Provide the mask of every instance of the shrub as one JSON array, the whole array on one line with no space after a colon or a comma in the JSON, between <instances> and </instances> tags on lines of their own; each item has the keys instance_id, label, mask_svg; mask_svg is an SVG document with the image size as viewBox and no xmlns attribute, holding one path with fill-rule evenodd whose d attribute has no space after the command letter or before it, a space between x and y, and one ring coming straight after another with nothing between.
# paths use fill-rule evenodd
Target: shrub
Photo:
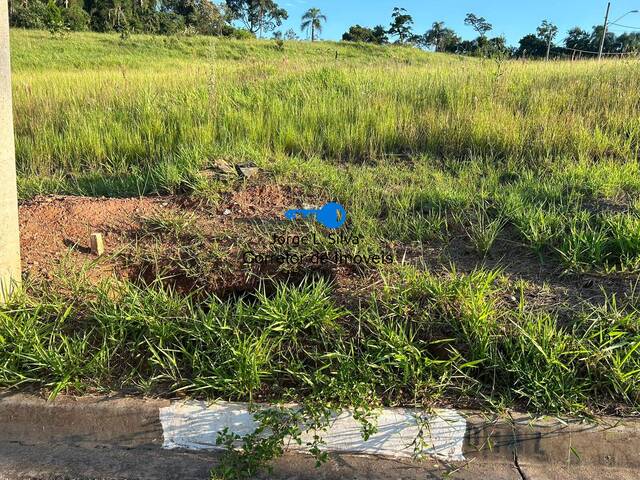
<instances>
[{"instance_id":1,"label":"shrub","mask_svg":"<svg viewBox=\"0 0 640 480\"><path fill-rule=\"evenodd\" d=\"M10 22L12 27L35 29L44 29L46 24L47 12L47 6L42 2L36 0L26 5L16 5L10 17Z\"/></svg>"},{"instance_id":2,"label":"shrub","mask_svg":"<svg viewBox=\"0 0 640 480\"><path fill-rule=\"evenodd\" d=\"M185 30L185 19L181 16L173 13L159 12L157 15L158 25L158 29L157 33L168 35L172 35L176 34Z\"/></svg>"},{"instance_id":3,"label":"shrub","mask_svg":"<svg viewBox=\"0 0 640 480\"><path fill-rule=\"evenodd\" d=\"M47 28L53 34L62 34L67 28L63 19L62 12L55 2L55 0L49 0L46 7L45 24Z\"/></svg>"},{"instance_id":4,"label":"shrub","mask_svg":"<svg viewBox=\"0 0 640 480\"><path fill-rule=\"evenodd\" d=\"M67 9L64 9L62 13L62 17L66 26L73 31L85 31L89 29L90 20L91 20L90 16L82 7L75 5Z\"/></svg>"},{"instance_id":5,"label":"shrub","mask_svg":"<svg viewBox=\"0 0 640 480\"><path fill-rule=\"evenodd\" d=\"M237 39L242 40L246 40L250 39L255 38L255 35L247 30L241 29L235 29L231 32L230 36Z\"/></svg>"},{"instance_id":6,"label":"shrub","mask_svg":"<svg viewBox=\"0 0 640 480\"><path fill-rule=\"evenodd\" d=\"M155 12L143 12L138 16L133 19L132 23L132 27L137 31L141 31L153 34L156 34L160 32L160 21L159 14Z\"/></svg>"}]
</instances>

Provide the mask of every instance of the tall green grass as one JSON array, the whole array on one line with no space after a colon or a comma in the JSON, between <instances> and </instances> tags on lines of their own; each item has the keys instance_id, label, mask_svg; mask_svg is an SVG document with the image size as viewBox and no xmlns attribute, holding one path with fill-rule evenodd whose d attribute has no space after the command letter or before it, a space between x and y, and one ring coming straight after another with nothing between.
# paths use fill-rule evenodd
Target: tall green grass
<instances>
[{"instance_id":1,"label":"tall green grass","mask_svg":"<svg viewBox=\"0 0 640 480\"><path fill-rule=\"evenodd\" d=\"M515 310L500 301L508 284L499 271L481 271L442 278L408 267L391 272L385 289L349 311L333 300L332 286L324 281L279 286L273 295L259 291L253 296L224 300L212 297L202 302L155 285L143 288L128 284L71 298L48 294L46 301L21 298L0 310L0 387L46 386L54 395L60 392L126 388L145 393L187 393L193 396L253 400L300 400L308 395L341 405L384 404L434 405L445 395L463 405L514 406L540 412L594 413L620 403L632 411L640 408L637 378L640 367L638 301L634 298L622 305L613 298L600 308L580 311L571 325L561 326L554 315L530 309L523 299Z\"/></svg>"},{"instance_id":2,"label":"tall green grass","mask_svg":"<svg viewBox=\"0 0 640 480\"><path fill-rule=\"evenodd\" d=\"M229 156L268 159L276 155L364 162L391 156L427 156L463 160L478 157L501 163L506 160L529 165L550 159L601 159L630 160L638 158L640 127L636 92L640 86L636 62L529 63L484 61L423 53L414 49L369 47L328 43L317 45L289 42L281 53L270 42L140 37L120 44L116 37L77 33L58 40L39 33L16 31L12 34L18 170L24 175L45 175L96 172L112 174L176 163L202 167L216 157Z\"/></svg>"}]
</instances>

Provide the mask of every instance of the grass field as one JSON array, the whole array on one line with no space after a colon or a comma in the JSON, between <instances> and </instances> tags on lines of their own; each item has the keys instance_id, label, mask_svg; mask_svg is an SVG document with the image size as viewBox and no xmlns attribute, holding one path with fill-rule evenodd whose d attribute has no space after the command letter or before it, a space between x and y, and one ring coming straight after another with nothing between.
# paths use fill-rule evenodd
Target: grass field
<instances>
[{"instance_id":1,"label":"grass field","mask_svg":"<svg viewBox=\"0 0 640 480\"><path fill-rule=\"evenodd\" d=\"M197 396L249 399L325 398L343 405L436 405L440 403L551 412L637 414L640 408L640 300L634 289L640 267L640 116L638 61L531 63L463 58L397 47L287 42L281 50L274 42L134 36L123 42L116 35L74 34L55 39L45 32L12 31L14 94L20 197L49 193L115 196L177 194L215 206L223 194L247 187L243 182L212 181L204 173L219 160L256 163L264 173L260 181L297 188L304 199L341 201L349 212L348 230L362 239L357 245L332 246L320 227L262 224L237 234L237 241L266 239L276 233L319 233L324 251L368 255L393 252L394 264L360 268L348 274L354 283L346 298L323 274L262 287L242 295L214 296L205 281L192 293L174 291L161 280L147 284L124 282L88 292L82 278L69 275L62 291L37 284L0 316L0 385L37 386L53 390L131 389L147 393L185 392ZM236 252L207 250L207 257L192 254L212 238L196 233L183 215L148 222L149 234L179 244L178 257L149 259L139 252L132 261L161 264L201 280L218 260Z\"/></svg>"}]
</instances>

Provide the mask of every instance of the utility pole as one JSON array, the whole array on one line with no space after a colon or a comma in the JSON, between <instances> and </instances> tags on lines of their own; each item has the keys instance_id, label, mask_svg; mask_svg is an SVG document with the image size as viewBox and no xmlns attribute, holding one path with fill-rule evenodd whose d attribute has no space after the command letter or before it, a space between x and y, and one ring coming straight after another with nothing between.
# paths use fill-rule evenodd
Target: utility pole
<instances>
[{"instance_id":1,"label":"utility pole","mask_svg":"<svg viewBox=\"0 0 640 480\"><path fill-rule=\"evenodd\" d=\"M601 60L603 54L603 50L608 28L608 20L610 11L611 3L612 2L608 2L607 8L605 16L602 36L599 51L598 59Z\"/></svg>"},{"instance_id":2,"label":"utility pole","mask_svg":"<svg viewBox=\"0 0 640 480\"><path fill-rule=\"evenodd\" d=\"M0 170L1 174L0 189L0 303L6 301L11 293L20 285L21 271L19 232L15 156L12 103L9 34L8 2L0 0Z\"/></svg>"}]
</instances>

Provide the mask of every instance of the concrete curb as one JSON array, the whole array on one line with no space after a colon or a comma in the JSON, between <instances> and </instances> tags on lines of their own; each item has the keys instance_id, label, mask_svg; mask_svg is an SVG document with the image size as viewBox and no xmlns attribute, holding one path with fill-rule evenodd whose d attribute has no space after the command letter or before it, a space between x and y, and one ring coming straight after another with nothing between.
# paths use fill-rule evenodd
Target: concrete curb
<instances>
[{"instance_id":1,"label":"concrete curb","mask_svg":"<svg viewBox=\"0 0 640 480\"><path fill-rule=\"evenodd\" d=\"M20 394L2 394L0 398L0 442L10 442L28 445L51 444L95 448L153 449L194 451L215 449L216 432L226 426L241 435L252 431L254 424L245 404L219 402L215 404L194 401L178 402L149 399L102 397L76 397L61 396L50 402L38 397ZM426 416L425 442L429 445L428 453L446 462L468 462L477 459L484 463L528 465L594 466L640 469L640 421L600 418L597 424L574 419L534 419L526 415L519 415L508 418L485 417L473 412L438 410ZM417 411L406 409L385 409L380 416L378 432L365 443L359 436L359 424L348 414L339 415L324 436L330 452L365 454L399 458L410 456L414 449L410 445L418 429L414 416Z\"/></svg>"}]
</instances>

